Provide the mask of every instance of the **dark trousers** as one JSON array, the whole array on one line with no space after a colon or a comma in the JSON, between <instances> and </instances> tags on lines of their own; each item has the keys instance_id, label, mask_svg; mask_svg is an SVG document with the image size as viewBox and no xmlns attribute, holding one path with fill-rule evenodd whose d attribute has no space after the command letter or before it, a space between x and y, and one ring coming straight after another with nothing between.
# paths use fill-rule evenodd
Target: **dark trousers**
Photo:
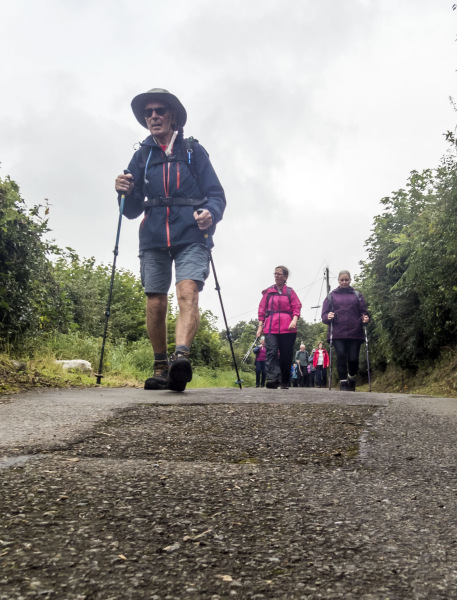
<instances>
[{"instance_id":1,"label":"dark trousers","mask_svg":"<svg viewBox=\"0 0 457 600\"><path fill-rule=\"evenodd\" d=\"M293 350L296 337L296 331L295 333L269 334L265 334L266 350L266 379L269 381L276 381L288 385L290 381L291 367L293 354Z\"/></svg>"},{"instance_id":2,"label":"dark trousers","mask_svg":"<svg viewBox=\"0 0 457 600\"><path fill-rule=\"evenodd\" d=\"M307 367L303 366L304 367L300 366L301 370L301 375L299 370L299 374L298 385L301 387L307 387L308 385L308 374Z\"/></svg>"},{"instance_id":3,"label":"dark trousers","mask_svg":"<svg viewBox=\"0 0 457 600\"><path fill-rule=\"evenodd\" d=\"M310 371L308 379L308 387L314 387L315 385L315 371Z\"/></svg>"},{"instance_id":4,"label":"dark trousers","mask_svg":"<svg viewBox=\"0 0 457 600\"><path fill-rule=\"evenodd\" d=\"M265 387L266 373L265 365L265 361L259 361L256 361L255 365L256 379L256 387Z\"/></svg>"},{"instance_id":5,"label":"dark trousers","mask_svg":"<svg viewBox=\"0 0 457 600\"><path fill-rule=\"evenodd\" d=\"M316 379L316 386L318 387L322 387L326 386L327 376L327 370L325 367L324 369L322 365L318 365L315 367Z\"/></svg>"},{"instance_id":6,"label":"dark trousers","mask_svg":"<svg viewBox=\"0 0 457 600\"><path fill-rule=\"evenodd\" d=\"M333 339L333 345L337 354L337 371L340 380L346 380L350 374L354 378L357 374L359 363L359 356L360 348L363 342L362 340L350 339Z\"/></svg>"}]
</instances>

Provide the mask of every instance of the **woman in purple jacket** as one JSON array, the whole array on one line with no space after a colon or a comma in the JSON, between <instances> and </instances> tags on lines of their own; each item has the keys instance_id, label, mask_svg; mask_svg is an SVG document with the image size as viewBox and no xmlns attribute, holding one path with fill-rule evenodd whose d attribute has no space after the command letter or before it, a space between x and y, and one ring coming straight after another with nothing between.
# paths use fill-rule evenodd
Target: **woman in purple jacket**
<instances>
[{"instance_id":1,"label":"woman in purple jacket","mask_svg":"<svg viewBox=\"0 0 457 600\"><path fill-rule=\"evenodd\" d=\"M355 391L355 385L359 362L359 354L361 345L365 339L363 329L363 325L369 322L369 318L365 301L362 295L351 286L351 277L349 271L343 269L339 274L338 279L339 287L332 291L324 301L322 311L322 321L329 326L328 337L330 341L330 328L333 327L332 337L337 356L337 370L340 381L340 390Z\"/></svg>"},{"instance_id":2,"label":"woman in purple jacket","mask_svg":"<svg viewBox=\"0 0 457 600\"><path fill-rule=\"evenodd\" d=\"M262 299L259 305L258 313L259 325L257 332L257 337L264 333L266 344L266 388L276 388L280 385L282 389L288 389L290 382L290 366L292 362L293 350L297 332L296 327L302 305L295 291L286 285L289 272L285 266L277 266L274 273L275 284L262 291Z\"/></svg>"}]
</instances>

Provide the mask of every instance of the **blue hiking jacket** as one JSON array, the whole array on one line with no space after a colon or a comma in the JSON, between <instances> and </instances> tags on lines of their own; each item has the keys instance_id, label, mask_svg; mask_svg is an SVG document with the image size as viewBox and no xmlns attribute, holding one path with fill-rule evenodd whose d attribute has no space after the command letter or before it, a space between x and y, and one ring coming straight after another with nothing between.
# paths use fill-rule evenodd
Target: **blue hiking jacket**
<instances>
[{"instance_id":1,"label":"blue hiking jacket","mask_svg":"<svg viewBox=\"0 0 457 600\"><path fill-rule=\"evenodd\" d=\"M124 214L128 219L135 219L144 212L144 217L139 228L139 247L140 251L199 243L212 246L212 237L216 225L222 218L226 204L224 191L212 166L207 152L196 140L193 145L192 160L194 176L185 159L186 153L182 139L175 139L173 151L176 160L169 160L159 145L155 143L152 136L148 136L133 156L128 167L134 178L134 190L130 195L125 197ZM200 231L192 213L198 208L205 208L212 214L213 225L210 230ZM173 198L190 198L203 200L196 206L173 206ZM144 206L146 198L168 198L166 206Z\"/></svg>"}]
</instances>

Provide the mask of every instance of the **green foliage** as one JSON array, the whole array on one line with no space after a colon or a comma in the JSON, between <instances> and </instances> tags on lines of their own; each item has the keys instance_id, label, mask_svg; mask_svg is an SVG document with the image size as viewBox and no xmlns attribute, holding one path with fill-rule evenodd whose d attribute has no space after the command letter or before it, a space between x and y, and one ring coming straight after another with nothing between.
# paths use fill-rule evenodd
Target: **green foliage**
<instances>
[{"instance_id":1,"label":"green foliage","mask_svg":"<svg viewBox=\"0 0 457 600\"><path fill-rule=\"evenodd\" d=\"M315 323L309 323L300 319L299 320L297 326L297 335L295 347L295 351L299 350L299 347L302 342L304 343L308 352L311 353L312 349L317 347L318 342L323 341L326 345L327 333L327 326L320 321Z\"/></svg>"},{"instance_id":2,"label":"green foliage","mask_svg":"<svg viewBox=\"0 0 457 600\"><path fill-rule=\"evenodd\" d=\"M374 219L373 233L367 241L368 259L362 263L361 281L364 293L369 305L372 318L370 332L374 345L373 359L377 367L385 368L390 361L404 368L416 368L423 359L437 357L445 345L454 345L457 341L457 165L455 151L446 155L438 169L411 173L405 190L401 189L390 197L381 200L386 210Z\"/></svg>"},{"instance_id":3,"label":"green foliage","mask_svg":"<svg viewBox=\"0 0 457 600\"><path fill-rule=\"evenodd\" d=\"M34 355L39 356L49 355L59 360L71 360L75 358L88 361L92 364L93 368L98 367L98 363L100 354L101 340L79 331L73 331L66 334L59 332L52 332L41 337L39 348L35 348ZM106 352L109 352L110 345L107 343Z\"/></svg>"},{"instance_id":4,"label":"green foliage","mask_svg":"<svg viewBox=\"0 0 457 600\"><path fill-rule=\"evenodd\" d=\"M241 321L229 328L234 352L239 369L245 369L246 365L253 364L254 360L252 352L245 363L242 363L243 357L256 339L256 334L258 326L258 320L251 319L248 323L245 321ZM233 360L231 354L230 345L227 336L227 330L225 328L218 334L226 354L226 359L225 364L232 364Z\"/></svg>"},{"instance_id":5,"label":"green foliage","mask_svg":"<svg viewBox=\"0 0 457 600\"><path fill-rule=\"evenodd\" d=\"M119 375L125 373L140 380L151 376L154 362L154 355L150 341L144 338L131 343L122 341L108 350L106 361L106 367L110 373Z\"/></svg>"},{"instance_id":6,"label":"green foliage","mask_svg":"<svg viewBox=\"0 0 457 600\"><path fill-rule=\"evenodd\" d=\"M238 384L236 382L236 374L234 370L229 368L219 369L213 369L206 367L197 367L194 371L192 381L186 386L190 389L195 388L221 387L230 388L238 388ZM243 382L242 384L243 388L248 387L255 387L255 374L253 373L243 373L242 378Z\"/></svg>"},{"instance_id":7,"label":"green foliage","mask_svg":"<svg viewBox=\"0 0 457 600\"><path fill-rule=\"evenodd\" d=\"M82 260L74 253L68 249L67 253L58 258L55 264L55 276L60 285L66 300L66 321L69 329L76 329L96 337L103 335L105 323L105 313L107 306L111 282L112 266L102 264L96 266L94 257ZM115 274L111 299L108 334L111 340L120 340L125 339L129 341L137 340L145 336L145 296L140 280L128 270L118 269Z\"/></svg>"},{"instance_id":8,"label":"green foliage","mask_svg":"<svg viewBox=\"0 0 457 600\"><path fill-rule=\"evenodd\" d=\"M227 358L219 339L219 333L216 326L216 318L209 310L201 312L199 328L192 344L191 353L192 362L197 366L207 366L213 368L222 366L227 363Z\"/></svg>"},{"instance_id":9,"label":"green foliage","mask_svg":"<svg viewBox=\"0 0 457 600\"><path fill-rule=\"evenodd\" d=\"M64 299L58 284L54 279L52 265L47 256L57 249L42 238L49 230L47 224L48 207L36 206L28 211L19 192L19 186L8 177L0 182L0 347L17 349L29 339L44 331L62 327L64 316ZM40 215L44 210L44 218Z\"/></svg>"}]
</instances>

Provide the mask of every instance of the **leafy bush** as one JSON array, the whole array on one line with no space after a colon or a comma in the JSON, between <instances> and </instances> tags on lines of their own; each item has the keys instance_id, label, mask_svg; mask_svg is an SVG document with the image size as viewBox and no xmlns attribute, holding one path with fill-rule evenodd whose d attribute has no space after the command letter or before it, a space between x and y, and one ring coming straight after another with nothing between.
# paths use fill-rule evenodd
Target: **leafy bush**
<instances>
[{"instance_id":1,"label":"leafy bush","mask_svg":"<svg viewBox=\"0 0 457 600\"><path fill-rule=\"evenodd\" d=\"M82 359L90 362L94 371L98 369L101 345L101 339L93 337L87 334L78 331L65 334L57 332L42 337L40 348L37 354L42 356L46 351L58 360ZM109 345L107 345L106 352L109 353Z\"/></svg>"},{"instance_id":2,"label":"leafy bush","mask_svg":"<svg viewBox=\"0 0 457 600\"><path fill-rule=\"evenodd\" d=\"M93 257L89 259L80 259L74 252L70 251L64 255L60 256L55 265L55 277L59 282L67 302L67 318L70 329L76 329L96 337L103 335L105 324L105 313L108 301L111 282L112 266L102 264L97 266ZM137 340L145 336L145 296L140 280L129 271L121 269L116 271L113 284L108 325L108 337L115 341L125 339L130 341Z\"/></svg>"},{"instance_id":3,"label":"leafy bush","mask_svg":"<svg viewBox=\"0 0 457 600\"><path fill-rule=\"evenodd\" d=\"M0 182L0 349L18 350L25 341L36 336L41 332L62 328L65 318L65 299L58 284L54 278L52 265L47 256L57 249L42 238L48 230L47 219L40 216L43 208L45 218L49 212L47 206L37 206L27 211L16 183L8 177Z\"/></svg>"}]
</instances>

